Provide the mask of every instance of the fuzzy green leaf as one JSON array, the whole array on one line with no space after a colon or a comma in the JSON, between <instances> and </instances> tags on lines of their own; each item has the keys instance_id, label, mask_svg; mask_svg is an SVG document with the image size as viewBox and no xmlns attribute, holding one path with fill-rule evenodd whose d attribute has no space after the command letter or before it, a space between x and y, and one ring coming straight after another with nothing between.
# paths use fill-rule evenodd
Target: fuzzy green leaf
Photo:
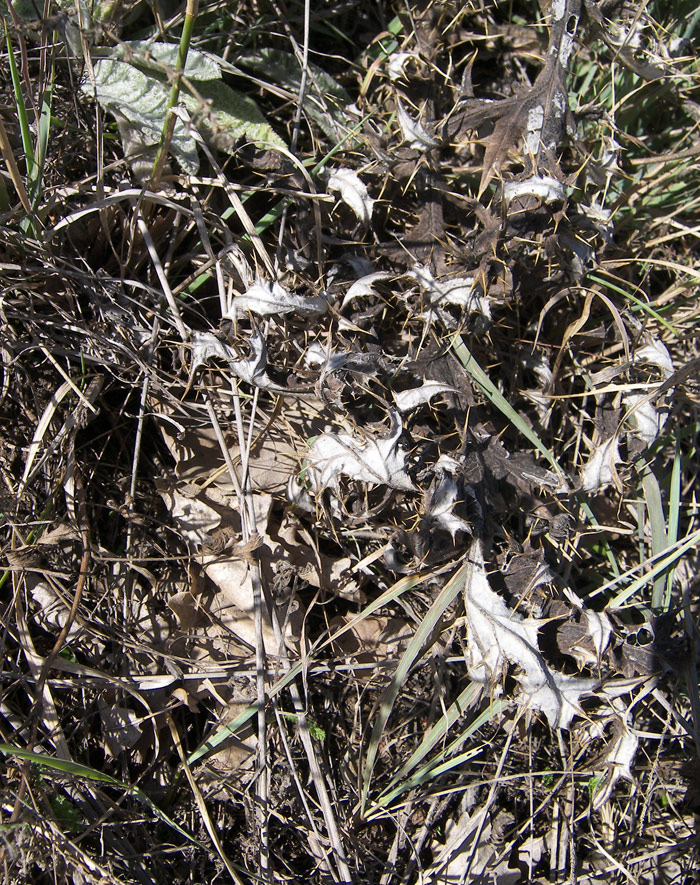
<instances>
[{"instance_id":1,"label":"fuzzy green leaf","mask_svg":"<svg viewBox=\"0 0 700 885\"><path fill-rule=\"evenodd\" d=\"M345 89L332 77L316 65L309 63L304 109L328 137L338 141L346 138L354 123L346 113L346 109L351 103L351 98ZM279 83L291 91L297 93L300 87L302 70L298 60L294 54L272 49L264 49L254 55L239 57L237 63Z\"/></svg>"},{"instance_id":2,"label":"fuzzy green leaf","mask_svg":"<svg viewBox=\"0 0 700 885\"><path fill-rule=\"evenodd\" d=\"M95 98L103 108L117 117L127 121L130 126L141 133L145 144L159 144L168 107L169 89L164 83L127 63L111 59L100 59L94 65L96 92ZM188 133L183 123L178 120L175 125L170 147L171 151L185 171L191 174L195 174L199 166L195 140ZM91 93L90 83L85 83L82 88L87 94Z\"/></svg>"},{"instance_id":3,"label":"fuzzy green leaf","mask_svg":"<svg viewBox=\"0 0 700 885\"><path fill-rule=\"evenodd\" d=\"M245 137L259 148L265 149L286 147L285 143L274 131L252 99L237 92L221 81L208 81L197 84L197 92L210 104L205 114L199 100L183 91L180 97L190 114L202 123L204 137L218 149L229 152L238 140Z\"/></svg>"},{"instance_id":4,"label":"fuzzy green leaf","mask_svg":"<svg viewBox=\"0 0 700 885\"><path fill-rule=\"evenodd\" d=\"M114 54L117 59L124 60L147 71L162 75L169 70L176 71L179 45L145 40L133 40L120 45ZM206 81L221 79L221 68L214 58L207 56L200 52L190 49L187 54L184 76L193 81Z\"/></svg>"}]
</instances>

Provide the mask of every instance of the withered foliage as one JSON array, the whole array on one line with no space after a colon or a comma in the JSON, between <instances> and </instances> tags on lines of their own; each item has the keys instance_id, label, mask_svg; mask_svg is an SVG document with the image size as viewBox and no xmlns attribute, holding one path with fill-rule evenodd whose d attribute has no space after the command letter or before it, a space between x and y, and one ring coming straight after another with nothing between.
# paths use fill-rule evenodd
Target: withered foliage
<instances>
[{"instance_id":1,"label":"withered foliage","mask_svg":"<svg viewBox=\"0 0 700 885\"><path fill-rule=\"evenodd\" d=\"M194 5L196 57L252 101L276 140L269 148L218 134L211 100L192 114L179 109L179 132L198 162L186 175L173 155L153 181L155 149L115 107L90 102L91 65L117 51L138 66L143 38L177 44L183 16L172 4L115 4L82 27L64 3L45 18L8 4L8 53L0 70L5 107L15 108L18 88L37 124L54 108L40 188L19 156L33 130L8 113L0 131L5 168L0 237L0 464L3 555L0 735L5 762L0 857L8 882L155 882L427 882L689 881L694 875L698 737L696 567L697 306L698 97L694 10L603 0L480 3L263 3ZM198 85L182 79L191 106Z\"/></svg>"}]
</instances>

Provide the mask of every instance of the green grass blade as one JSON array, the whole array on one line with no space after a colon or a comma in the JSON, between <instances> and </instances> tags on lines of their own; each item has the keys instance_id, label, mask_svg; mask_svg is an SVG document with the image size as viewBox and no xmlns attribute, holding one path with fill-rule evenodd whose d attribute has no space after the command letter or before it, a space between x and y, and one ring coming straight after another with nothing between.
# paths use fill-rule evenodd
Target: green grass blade
<instances>
[{"instance_id":1,"label":"green grass blade","mask_svg":"<svg viewBox=\"0 0 700 885\"><path fill-rule=\"evenodd\" d=\"M27 181L32 182L34 174L34 150L32 136L22 89L20 74L15 59L7 23L5 22L5 31L8 54L8 61L12 82L16 109L25 156Z\"/></svg>"},{"instance_id":2,"label":"green grass blade","mask_svg":"<svg viewBox=\"0 0 700 885\"><path fill-rule=\"evenodd\" d=\"M667 527L667 541L669 547L677 543L680 523L682 459L680 444L680 435L677 431L675 439L675 451L670 480ZM667 575L662 610L667 613L670 607L673 576L673 572L671 569Z\"/></svg>"},{"instance_id":3,"label":"green grass blade","mask_svg":"<svg viewBox=\"0 0 700 885\"><path fill-rule=\"evenodd\" d=\"M363 812L367 804L371 780L379 748L379 743L396 698L411 668L421 652L428 638L446 610L463 589L466 578L472 566L467 561L442 589L428 611L401 658L391 682L384 695L369 743L367 755L364 766L361 805Z\"/></svg>"},{"instance_id":4,"label":"green grass blade","mask_svg":"<svg viewBox=\"0 0 700 885\"><path fill-rule=\"evenodd\" d=\"M62 772L71 776L104 783L123 790L135 796L139 801L148 806L157 817L189 841L201 848L205 847L152 802L152 801L139 787L126 784L105 773L73 761L61 759L0 743L0 753L29 761L44 768Z\"/></svg>"},{"instance_id":5,"label":"green grass blade","mask_svg":"<svg viewBox=\"0 0 700 885\"><path fill-rule=\"evenodd\" d=\"M700 528L696 530L682 540L670 545L663 551L666 555L655 561L653 557L645 563L636 566L599 588L590 597L607 592L634 574L649 563L654 562L650 570L639 577L607 603L606 608L613 609L621 607L633 595L641 588L661 574L665 574L689 550L700 545Z\"/></svg>"},{"instance_id":6,"label":"green grass blade","mask_svg":"<svg viewBox=\"0 0 700 885\"><path fill-rule=\"evenodd\" d=\"M438 741L442 735L436 733L441 723L437 723L425 738L421 745L386 789L378 798L376 804L382 807L388 807L402 794L435 778L440 774L477 755L484 750L483 745L469 750L458 756L454 755L460 747L488 721L512 703L505 699L498 699L491 702L486 709L467 726L448 747L405 780L403 780L405 770L411 771L415 766L429 751L436 741L432 741L430 746L426 746L428 739L435 736ZM472 685L460 696L461 700L469 689L481 687Z\"/></svg>"},{"instance_id":7,"label":"green grass blade","mask_svg":"<svg viewBox=\"0 0 700 885\"><path fill-rule=\"evenodd\" d=\"M530 426L499 391L476 360L460 335L455 333L452 338L452 346L456 355L473 380L477 383L489 400L535 447L545 458L553 468L564 484L568 487L564 472L551 450L544 444Z\"/></svg>"},{"instance_id":8,"label":"green grass blade","mask_svg":"<svg viewBox=\"0 0 700 885\"><path fill-rule=\"evenodd\" d=\"M653 557L659 557L668 547L668 539L666 529L666 522L661 491L658 481L648 461L640 459L637 464L646 506L647 516L651 530L651 548ZM666 576L662 574L655 576L652 597L652 608L656 613L662 609L666 585Z\"/></svg>"}]
</instances>

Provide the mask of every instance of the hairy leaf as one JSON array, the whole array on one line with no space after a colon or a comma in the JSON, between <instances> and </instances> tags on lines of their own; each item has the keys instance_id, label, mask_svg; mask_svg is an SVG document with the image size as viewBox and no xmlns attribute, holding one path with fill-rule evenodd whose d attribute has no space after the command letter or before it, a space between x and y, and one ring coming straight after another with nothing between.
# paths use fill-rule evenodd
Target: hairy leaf
<instances>
[{"instance_id":1,"label":"hairy leaf","mask_svg":"<svg viewBox=\"0 0 700 885\"><path fill-rule=\"evenodd\" d=\"M352 170L340 168L331 171L327 186L329 192L338 192L342 201L346 203L353 211L363 226L368 226L371 220L375 200L370 198L366 187L357 174Z\"/></svg>"},{"instance_id":2,"label":"hairy leaf","mask_svg":"<svg viewBox=\"0 0 700 885\"><path fill-rule=\"evenodd\" d=\"M518 669L515 678L519 684L521 703L545 714L552 727L568 728L574 715L580 712L579 698L595 686L596 680L569 676L552 670L538 648L538 634L542 621L532 618L524 618L508 608L504 600L489 587L480 541L474 540L470 550L470 571L464 589L467 644L467 664L470 678L480 682L493 681L502 677L508 664L516 665Z\"/></svg>"},{"instance_id":3,"label":"hairy leaf","mask_svg":"<svg viewBox=\"0 0 700 885\"><path fill-rule=\"evenodd\" d=\"M245 315L249 312L264 316L276 316L293 313L305 317L315 316L324 313L328 306L327 302L322 296L314 296L306 297L292 294L276 282L257 282L247 290L244 294L235 296L230 311L225 315L232 319Z\"/></svg>"},{"instance_id":4,"label":"hairy leaf","mask_svg":"<svg viewBox=\"0 0 700 885\"><path fill-rule=\"evenodd\" d=\"M119 45L114 52L114 57L132 64L141 68L146 72L162 75L176 70L179 50L179 44L174 44L141 40L133 40ZM220 66L214 57L208 56L191 48L188 52L183 75L188 79L195 81L203 81L220 79L222 75Z\"/></svg>"},{"instance_id":5,"label":"hairy leaf","mask_svg":"<svg viewBox=\"0 0 700 885\"><path fill-rule=\"evenodd\" d=\"M347 136L353 123L345 110L351 103L351 98L344 88L318 66L309 63L304 109L328 137L336 141L340 141ZM262 50L254 55L242 56L237 59L237 63L259 73L266 78L271 78L293 92L298 93L301 84L302 68L295 54L267 48Z\"/></svg>"},{"instance_id":6,"label":"hairy leaf","mask_svg":"<svg viewBox=\"0 0 700 885\"><path fill-rule=\"evenodd\" d=\"M169 90L165 84L130 64L112 59L100 59L95 64L95 98L105 110L127 122L128 126L140 132L146 144L156 144L160 141L169 101ZM171 142L171 151L184 170L191 174L196 173L199 163L195 141L188 133L183 123L178 120L175 125ZM91 94L91 85L87 82L81 87L87 94Z\"/></svg>"},{"instance_id":7,"label":"hairy leaf","mask_svg":"<svg viewBox=\"0 0 700 885\"><path fill-rule=\"evenodd\" d=\"M367 435L360 437L345 433L331 433L323 434L315 439L308 452L309 465L306 474L314 494L318 495L328 488L340 495L340 478L344 476L357 481L386 486L398 490L411 491L415 488L405 469L405 452L397 445L402 432L402 425L397 413L392 413L392 430L388 437L378 438Z\"/></svg>"},{"instance_id":8,"label":"hairy leaf","mask_svg":"<svg viewBox=\"0 0 700 885\"><path fill-rule=\"evenodd\" d=\"M275 132L265 118L256 103L250 98L235 91L222 81L211 80L197 84L197 91L204 100L209 103L205 109L199 99L183 90L181 100L195 120L201 120L203 127L203 134L208 141L220 150L231 151L236 142L244 137L261 149L286 148L285 142Z\"/></svg>"}]
</instances>

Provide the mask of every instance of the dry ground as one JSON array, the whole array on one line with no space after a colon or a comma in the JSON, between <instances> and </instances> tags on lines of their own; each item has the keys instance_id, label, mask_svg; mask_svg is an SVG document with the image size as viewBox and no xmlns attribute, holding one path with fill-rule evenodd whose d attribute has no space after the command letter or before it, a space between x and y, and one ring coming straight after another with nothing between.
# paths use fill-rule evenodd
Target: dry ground
<instances>
[{"instance_id":1,"label":"dry ground","mask_svg":"<svg viewBox=\"0 0 700 885\"><path fill-rule=\"evenodd\" d=\"M696 813L700 812L700 712L697 665L698 234L700 123L695 3L611 0L374 2L121 3L36 5L3 3L7 38L0 62L2 175L0 179L0 494L2 665L0 678L1 864L7 883L339 882L344 883L695 882L698 875Z\"/></svg>"}]
</instances>

